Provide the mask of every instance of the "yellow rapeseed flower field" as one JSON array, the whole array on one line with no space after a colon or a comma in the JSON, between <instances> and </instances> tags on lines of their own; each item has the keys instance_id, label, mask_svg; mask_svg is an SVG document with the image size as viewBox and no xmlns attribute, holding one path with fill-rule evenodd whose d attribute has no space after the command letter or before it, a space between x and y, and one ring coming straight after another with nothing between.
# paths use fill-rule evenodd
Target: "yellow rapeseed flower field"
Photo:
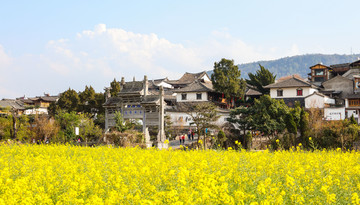
<instances>
[{"instance_id":1,"label":"yellow rapeseed flower field","mask_svg":"<svg viewBox=\"0 0 360 205\"><path fill-rule=\"evenodd\" d=\"M177 151L152 149L99 147L94 148L65 145L0 145L0 204L360 204L360 152L324 151L307 152L299 151L284 151L271 153L267 151L251 152L221 151Z\"/></svg>"}]
</instances>

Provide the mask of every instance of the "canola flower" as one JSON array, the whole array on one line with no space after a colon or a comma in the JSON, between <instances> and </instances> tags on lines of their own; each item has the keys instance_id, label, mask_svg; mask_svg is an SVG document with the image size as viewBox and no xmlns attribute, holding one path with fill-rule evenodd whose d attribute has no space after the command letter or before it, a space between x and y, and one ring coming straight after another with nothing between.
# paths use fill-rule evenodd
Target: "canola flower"
<instances>
[{"instance_id":1,"label":"canola flower","mask_svg":"<svg viewBox=\"0 0 360 205\"><path fill-rule=\"evenodd\" d=\"M0 145L0 204L360 204L360 152L324 151L307 152L299 151L281 151L272 153L266 150L257 152L217 151L212 150L202 151L160 150L154 149L99 147L92 148L62 145Z\"/></svg>"}]
</instances>

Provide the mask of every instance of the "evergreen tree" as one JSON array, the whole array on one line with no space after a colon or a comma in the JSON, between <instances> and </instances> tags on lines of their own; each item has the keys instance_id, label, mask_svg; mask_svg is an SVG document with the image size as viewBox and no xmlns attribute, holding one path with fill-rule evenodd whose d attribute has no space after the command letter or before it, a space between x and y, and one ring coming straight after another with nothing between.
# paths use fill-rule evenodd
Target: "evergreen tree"
<instances>
[{"instance_id":1,"label":"evergreen tree","mask_svg":"<svg viewBox=\"0 0 360 205\"><path fill-rule=\"evenodd\" d=\"M243 97L245 89L245 81L241 80L241 72L238 67L239 66L234 65L234 61L222 58L220 62L215 62L214 64L214 68L212 76L211 74L211 79L215 90L219 92L224 94L226 99L229 101L230 100L234 97Z\"/></svg>"},{"instance_id":2,"label":"evergreen tree","mask_svg":"<svg viewBox=\"0 0 360 205\"><path fill-rule=\"evenodd\" d=\"M231 110L230 115L230 116L228 119L228 121L232 123L237 127L239 132L242 133L242 138L241 142L244 146L249 143L246 141L246 137L245 135L248 130L252 130L253 128L253 121L252 117L254 113L253 114L253 109L241 106L235 109Z\"/></svg>"},{"instance_id":3,"label":"evergreen tree","mask_svg":"<svg viewBox=\"0 0 360 205\"><path fill-rule=\"evenodd\" d=\"M357 125L358 124L355 119L353 114L350 119L350 123L353 124Z\"/></svg>"},{"instance_id":4,"label":"evergreen tree","mask_svg":"<svg viewBox=\"0 0 360 205\"><path fill-rule=\"evenodd\" d=\"M303 108L301 109L300 118L300 124L299 129L300 127L300 132L302 140L304 140L306 136L307 138L307 133L309 128L308 121L308 113L305 112Z\"/></svg>"},{"instance_id":5,"label":"evergreen tree","mask_svg":"<svg viewBox=\"0 0 360 205\"><path fill-rule=\"evenodd\" d=\"M248 84L254 87L254 89L262 93L263 94L268 94L270 93L270 89L265 89L264 86L274 83L276 78L276 75L275 75L261 65L259 63L260 68L261 69L257 70L255 74L250 73L248 74L249 78L249 80L246 80L247 84Z\"/></svg>"},{"instance_id":6,"label":"evergreen tree","mask_svg":"<svg viewBox=\"0 0 360 205\"><path fill-rule=\"evenodd\" d=\"M95 94L96 94L94 89L93 89L91 85L90 87L86 86L84 91L79 94L80 105L79 106L79 111L82 112L90 113L92 112L92 108L94 108L96 103L95 98Z\"/></svg>"},{"instance_id":7,"label":"evergreen tree","mask_svg":"<svg viewBox=\"0 0 360 205\"><path fill-rule=\"evenodd\" d=\"M75 90L69 88L69 89L61 94L59 99L57 103L61 109L63 109L69 112L76 111L78 111L78 108L80 100L78 94Z\"/></svg>"},{"instance_id":8,"label":"evergreen tree","mask_svg":"<svg viewBox=\"0 0 360 205\"><path fill-rule=\"evenodd\" d=\"M297 127L292 114L291 113L287 113L285 118L286 122L286 127L289 133L296 134L297 132Z\"/></svg>"},{"instance_id":9,"label":"evergreen tree","mask_svg":"<svg viewBox=\"0 0 360 205\"><path fill-rule=\"evenodd\" d=\"M284 102L283 100L279 100L273 99L268 95L263 95L259 99L255 99L255 104L250 108L253 109L253 117L252 115L254 130L259 131L270 138L271 140L270 136L274 136L274 134L282 133L286 127L286 122L285 118L289 112L289 108Z\"/></svg>"},{"instance_id":10,"label":"evergreen tree","mask_svg":"<svg viewBox=\"0 0 360 205\"><path fill-rule=\"evenodd\" d=\"M111 96L112 96L116 97L120 91L120 83L114 78L115 79L111 82L110 87L110 92Z\"/></svg>"},{"instance_id":11,"label":"evergreen tree","mask_svg":"<svg viewBox=\"0 0 360 205\"><path fill-rule=\"evenodd\" d=\"M130 129L133 129L135 125L135 124L132 123L128 120L124 120L123 116L120 111L116 111L115 114L115 127L117 131L122 133Z\"/></svg>"}]
</instances>

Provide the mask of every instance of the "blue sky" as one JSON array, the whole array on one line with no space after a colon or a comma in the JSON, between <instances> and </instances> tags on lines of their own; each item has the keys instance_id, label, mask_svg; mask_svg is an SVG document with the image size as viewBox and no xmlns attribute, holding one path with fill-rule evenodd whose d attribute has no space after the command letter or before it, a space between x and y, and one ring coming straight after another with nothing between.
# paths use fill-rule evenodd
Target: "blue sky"
<instances>
[{"instance_id":1,"label":"blue sky","mask_svg":"<svg viewBox=\"0 0 360 205\"><path fill-rule=\"evenodd\" d=\"M92 85L99 93L115 78L120 79L123 75L127 81L134 77L141 80L145 74L151 79L166 77L175 79L185 72L198 72L212 69L214 62L224 58L234 59L236 64L310 53L341 54L360 53L359 26L360 15L358 11L360 1L306 1L274 0L270 1L118 1L42 1L9 1L0 3L0 98L9 98L40 95L44 93L57 94L70 87L81 92L86 85Z\"/></svg>"}]
</instances>

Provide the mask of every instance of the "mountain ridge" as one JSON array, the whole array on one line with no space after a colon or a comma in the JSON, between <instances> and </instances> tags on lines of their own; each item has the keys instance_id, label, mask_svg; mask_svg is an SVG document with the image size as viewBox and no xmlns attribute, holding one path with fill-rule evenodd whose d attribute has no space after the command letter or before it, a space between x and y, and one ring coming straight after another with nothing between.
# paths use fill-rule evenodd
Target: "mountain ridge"
<instances>
[{"instance_id":1,"label":"mountain ridge","mask_svg":"<svg viewBox=\"0 0 360 205\"><path fill-rule=\"evenodd\" d=\"M282 77L295 74L298 74L305 79L310 71L309 67L317 64L321 63L328 66L336 64L349 63L353 62L360 59L360 54L353 54L349 55L343 54L344 55L336 54L305 54L303 55L299 55L288 57L284 57L279 59L273 60L251 62L253 63L238 64L238 66L241 71L241 77L247 79L248 79L248 73L255 73L259 68L259 64L260 64L276 75L276 79ZM211 70L207 72L210 77L213 71Z\"/></svg>"}]
</instances>

